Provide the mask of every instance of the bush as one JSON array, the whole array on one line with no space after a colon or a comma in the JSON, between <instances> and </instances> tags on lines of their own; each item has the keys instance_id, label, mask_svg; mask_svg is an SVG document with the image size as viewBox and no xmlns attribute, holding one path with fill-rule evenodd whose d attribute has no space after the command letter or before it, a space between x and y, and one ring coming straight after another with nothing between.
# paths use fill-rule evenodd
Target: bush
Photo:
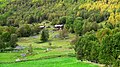
<instances>
[{"instance_id":1,"label":"bush","mask_svg":"<svg viewBox=\"0 0 120 67\"><path fill-rule=\"evenodd\" d=\"M4 43L1 38L1 35L0 37L0 52L6 47Z\"/></svg>"},{"instance_id":2,"label":"bush","mask_svg":"<svg viewBox=\"0 0 120 67\"><path fill-rule=\"evenodd\" d=\"M73 29L74 18L72 17L68 17L70 16L66 17L66 21L65 28L71 32L75 31Z\"/></svg>"},{"instance_id":3,"label":"bush","mask_svg":"<svg viewBox=\"0 0 120 67\"><path fill-rule=\"evenodd\" d=\"M117 66L119 67L120 63L119 65L120 58L119 60L120 52L120 44L119 46L120 42L120 38L119 35L120 37L120 32L117 32L120 30L116 29L113 29L112 31L109 29L103 29L99 31L99 35L97 32L97 37L95 33L95 32L92 31L81 36L80 37L75 44L75 49L76 55L79 60L88 60L93 62L97 62L102 64L106 64L106 66L110 66L117 67Z\"/></svg>"},{"instance_id":4,"label":"bush","mask_svg":"<svg viewBox=\"0 0 120 67\"><path fill-rule=\"evenodd\" d=\"M100 48L99 61L102 63L104 63L108 65L113 65L114 62L116 62L119 56L120 52L120 44L119 46L120 42L119 41L120 37L118 36L120 36L120 32L116 33L112 35L108 35L104 36L103 40L102 38L102 43Z\"/></svg>"},{"instance_id":5,"label":"bush","mask_svg":"<svg viewBox=\"0 0 120 67\"><path fill-rule=\"evenodd\" d=\"M80 19L82 18L80 18L79 17L75 19L74 22L73 27L76 34L81 35L82 35L83 27L84 22Z\"/></svg>"},{"instance_id":6,"label":"bush","mask_svg":"<svg viewBox=\"0 0 120 67\"><path fill-rule=\"evenodd\" d=\"M49 31L47 29L43 29L41 33L41 39L39 39L43 42L44 42L48 41L49 35Z\"/></svg>"},{"instance_id":7,"label":"bush","mask_svg":"<svg viewBox=\"0 0 120 67\"><path fill-rule=\"evenodd\" d=\"M66 16L62 16L61 18L60 16L59 24L65 24L66 22Z\"/></svg>"},{"instance_id":8,"label":"bush","mask_svg":"<svg viewBox=\"0 0 120 67\"><path fill-rule=\"evenodd\" d=\"M82 34L86 34L84 33L89 32L93 30L96 31L100 28L98 24L95 22L91 22L85 21L83 25L83 29Z\"/></svg>"},{"instance_id":9,"label":"bush","mask_svg":"<svg viewBox=\"0 0 120 67\"><path fill-rule=\"evenodd\" d=\"M10 35L12 35L8 32L3 32L1 36L2 41L5 42L9 42L10 40Z\"/></svg>"},{"instance_id":10,"label":"bush","mask_svg":"<svg viewBox=\"0 0 120 67\"><path fill-rule=\"evenodd\" d=\"M95 50L99 50L97 48L99 45L97 38L95 36L94 32L91 32L91 33L87 33L84 36L82 36L78 39L78 41L77 41L75 46L76 55L78 60L79 59L79 60L91 60L91 61L96 61L97 62L98 61L98 58L97 57L98 57L99 52ZM94 48L95 46L96 48ZM96 54L95 56L94 54ZM94 49L93 48L94 48Z\"/></svg>"},{"instance_id":11,"label":"bush","mask_svg":"<svg viewBox=\"0 0 120 67\"><path fill-rule=\"evenodd\" d=\"M24 25L20 27L16 30L16 34L20 37L27 37L31 35L32 35L32 33L31 26L27 24Z\"/></svg>"},{"instance_id":12,"label":"bush","mask_svg":"<svg viewBox=\"0 0 120 67\"><path fill-rule=\"evenodd\" d=\"M17 36L16 34L11 34L10 39L10 45L8 46L15 48L13 47L17 46L16 42L18 41Z\"/></svg>"}]
</instances>

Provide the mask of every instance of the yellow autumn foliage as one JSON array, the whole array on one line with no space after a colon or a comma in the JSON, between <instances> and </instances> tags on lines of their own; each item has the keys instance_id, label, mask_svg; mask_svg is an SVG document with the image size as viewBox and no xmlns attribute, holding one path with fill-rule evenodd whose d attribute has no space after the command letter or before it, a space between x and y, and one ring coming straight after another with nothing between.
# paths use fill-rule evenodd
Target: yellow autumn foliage
<instances>
[{"instance_id":1,"label":"yellow autumn foliage","mask_svg":"<svg viewBox=\"0 0 120 67\"><path fill-rule=\"evenodd\" d=\"M106 4L107 0L98 0L98 1L90 3L87 3L79 6L79 9L82 9L83 8L89 11L94 10L95 10L95 9L100 11L101 15L104 11L108 11L110 14L110 18L109 16L108 22L112 23L113 25L120 21L120 13L117 12L118 9L120 9L120 1L118 0L108 0L108 4L107 2ZM115 11L115 15L114 13Z\"/></svg>"}]
</instances>

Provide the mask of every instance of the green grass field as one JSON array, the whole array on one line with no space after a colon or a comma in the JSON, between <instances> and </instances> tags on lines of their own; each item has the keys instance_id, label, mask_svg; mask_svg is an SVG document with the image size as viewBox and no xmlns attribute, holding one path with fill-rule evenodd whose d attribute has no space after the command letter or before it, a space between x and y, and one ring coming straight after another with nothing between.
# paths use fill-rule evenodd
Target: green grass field
<instances>
[{"instance_id":1,"label":"green grass field","mask_svg":"<svg viewBox=\"0 0 120 67\"><path fill-rule=\"evenodd\" d=\"M33 50L33 55L29 55L25 57L25 59L26 60L32 60L39 59L39 60L33 61L29 61L16 63L6 64L0 64L0 67L17 67L15 66L19 67L23 66L24 67L98 67L98 65L90 64L82 62L78 62L75 57L70 57L69 55L75 56L74 53L75 53L73 48L72 50L71 47L70 43L71 39L72 39L76 36L74 34L70 34L69 32L69 38L67 39L62 40L58 38L53 38L54 35L58 35L59 33L59 31L57 31L53 33L49 33L50 35L49 41L52 43L51 47L48 43L50 42L40 43L40 34L35 36L25 37L19 38L18 42L16 43L20 45L20 46L24 46L27 47L26 49L16 52L11 52L13 51L5 53L0 53L0 62L13 62L17 61L15 60L19 58L21 59L24 59L22 56L21 58L21 54L26 53L28 49L27 49L29 45L32 44ZM51 50L47 52L45 52L47 48L51 48ZM60 58L55 58L59 56L63 56ZM48 59L49 57L51 59ZM43 60L40 60L41 58ZM47 59L45 59L46 57Z\"/></svg>"},{"instance_id":2,"label":"green grass field","mask_svg":"<svg viewBox=\"0 0 120 67\"><path fill-rule=\"evenodd\" d=\"M99 66L87 63L80 62L77 60L75 59L77 58L71 57L61 57L63 58L58 58L46 59L33 61L21 62L9 64L0 64L0 67L17 67L15 66L20 67L97 67Z\"/></svg>"},{"instance_id":3,"label":"green grass field","mask_svg":"<svg viewBox=\"0 0 120 67\"><path fill-rule=\"evenodd\" d=\"M40 34L35 36L35 39L34 36L26 37L19 38L18 43L21 47L22 46L28 47L31 43L33 48L34 54L35 55L26 56L27 61L28 60L35 59L48 56L52 56L56 55L54 56L59 55L68 55L70 53L74 53L74 49L69 49L69 47L71 47L70 43L69 43L71 38L75 37L74 36L73 34L69 34L69 39L62 40L58 38L53 38L54 35L58 35L59 33L59 31L57 31L53 33L48 33L50 34L50 38L49 39L52 44L51 49L49 52L45 52L47 48L49 48L50 47L48 43L50 42L40 43L39 44L40 40ZM21 58L21 54L26 53L28 49L27 48L18 52L14 52L0 53L0 62L14 62L17 58Z\"/></svg>"}]
</instances>

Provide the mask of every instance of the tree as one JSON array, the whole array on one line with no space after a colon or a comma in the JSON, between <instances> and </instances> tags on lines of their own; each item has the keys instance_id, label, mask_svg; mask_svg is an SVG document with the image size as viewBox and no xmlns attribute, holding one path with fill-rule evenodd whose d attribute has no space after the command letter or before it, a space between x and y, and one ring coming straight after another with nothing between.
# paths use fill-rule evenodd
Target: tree
<instances>
[{"instance_id":1,"label":"tree","mask_svg":"<svg viewBox=\"0 0 120 67\"><path fill-rule=\"evenodd\" d=\"M67 18L66 16L66 21L65 28L71 32L73 32L73 28L74 18L69 16Z\"/></svg>"},{"instance_id":2,"label":"tree","mask_svg":"<svg viewBox=\"0 0 120 67\"><path fill-rule=\"evenodd\" d=\"M4 42L2 40L0 35L0 53L5 47Z\"/></svg>"},{"instance_id":3,"label":"tree","mask_svg":"<svg viewBox=\"0 0 120 67\"><path fill-rule=\"evenodd\" d=\"M83 25L83 29L82 34L86 34L84 33L89 32L91 31L92 23L85 20L84 24Z\"/></svg>"},{"instance_id":4,"label":"tree","mask_svg":"<svg viewBox=\"0 0 120 67\"><path fill-rule=\"evenodd\" d=\"M99 44L98 40L94 33L96 32L93 31L89 33L87 33L83 36L80 37L75 44L75 48L77 59L82 60L91 60L97 62L98 61L98 57L97 59L99 52L97 51L97 47ZM96 48L95 49L95 47L96 47ZM95 56L95 54L96 54L96 55Z\"/></svg>"},{"instance_id":5,"label":"tree","mask_svg":"<svg viewBox=\"0 0 120 67\"><path fill-rule=\"evenodd\" d=\"M49 35L49 31L47 29L43 29L41 33L41 39L39 39L43 42L44 42L48 41Z\"/></svg>"},{"instance_id":6,"label":"tree","mask_svg":"<svg viewBox=\"0 0 120 67\"><path fill-rule=\"evenodd\" d=\"M16 34L11 34L10 39L10 47L14 47L18 44L15 43L18 41L17 36Z\"/></svg>"},{"instance_id":7,"label":"tree","mask_svg":"<svg viewBox=\"0 0 120 67\"><path fill-rule=\"evenodd\" d=\"M31 32L31 26L27 24L24 25L25 30L25 34L23 35L28 36L32 35Z\"/></svg>"},{"instance_id":8,"label":"tree","mask_svg":"<svg viewBox=\"0 0 120 67\"><path fill-rule=\"evenodd\" d=\"M3 32L1 36L2 41L5 42L9 42L10 40L10 35L12 35L8 32Z\"/></svg>"},{"instance_id":9,"label":"tree","mask_svg":"<svg viewBox=\"0 0 120 67\"><path fill-rule=\"evenodd\" d=\"M85 21L83 25L83 32L81 33L86 34L84 33L89 32L93 30L96 31L101 27L95 22L91 22Z\"/></svg>"},{"instance_id":10,"label":"tree","mask_svg":"<svg viewBox=\"0 0 120 67\"><path fill-rule=\"evenodd\" d=\"M34 22L34 17L33 16L29 16L28 19L28 23L31 24Z\"/></svg>"},{"instance_id":11,"label":"tree","mask_svg":"<svg viewBox=\"0 0 120 67\"><path fill-rule=\"evenodd\" d=\"M16 30L16 34L20 37L24 36L25 35L24 30L25 32L25 28L22 26L20 27Z\"/></svg>"},{"instance_id":12,"label":"tree","mask_svg":"<svg viewBox=\"0 0 120 67\"><path fill-rule=\"evenodd\" d=\"M59 25L60 24L65 24L66 22L66 16L64 16L60 17Z\"/></svg>"},{"instance_id":13,"label":"tree","mask_svg":"<svg viewBox=\"0 0 120 67\"><path fill-rule=\"evenodd\" d=\"M118 58L120 53L120 47L119 43L120 45L119 39L120 41L120 37L118 36L120 36L120 32L110 35L103 36L105 37L102 39L102 43L100 47L99 60L100 63L103 63L107 65L113 65L115 61L117 63L118 60L119 62ZM117 67L117 66L116 65L116 67ZM119 67L119 66L118 65L118 67Z\"/></svg>"},{"instance_id":14,"label":"tree","mask_svg":"<svg viewBox=\"0 0 120 67\"><path fill-rule=\"evenodd\" d=\"M41 29L40 30L39 25L33 25L31 28L31 34L35 35L33 34L39 34L39 33Z\"/></svg>"},{"instance_id":15,"label":"tree","mask_svg":"<svg viewBox=\"0 0 120 67\"><path fill-rule=\"evenodd\" d=\"M79 1L77 0L72 1L77 3Z\"/></svg>"},{"instance_id":16,"label":"tree","mask_svg":"<svg viewBox=\"0 0 120 67\"><path fill-rule=\"evenodd\" d=\"M20 37L27 37L31 35L32 35L31 30L31 26L27 24L24 25L20 27L16 30L16 34Z\"/></svg>"},{"instance_id":17,"label":"tree","mask_svg":"<svg viewBox=\"0 0 120 67\"><path fill-rule=\"evenodd\" d=\"M73 25L75 25L73 27L76 34L82 35L82 32L83 28L82 28L84 23L83 22L81 19L78 18L80 17L76 18Z\"/></svg>"}]
</instances>

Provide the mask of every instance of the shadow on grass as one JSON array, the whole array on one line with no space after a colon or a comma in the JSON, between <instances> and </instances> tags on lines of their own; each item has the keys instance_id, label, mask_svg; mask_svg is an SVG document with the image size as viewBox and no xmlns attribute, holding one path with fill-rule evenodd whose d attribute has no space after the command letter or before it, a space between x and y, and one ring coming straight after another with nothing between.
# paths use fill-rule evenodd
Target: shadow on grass
<instances>
[{"instance_id":1,"label":"shadow on grass","mask_svg":"<svg viewBox=\"0 0 120 67\"><path fill-rule=\"evenodd\" d=\"M34 42L38 44L44 43L46 42Z\"/></svg>"},{"instance_id":2,"label":"shadow on grass","mask_svg":"<svg viewBox=\"0 0 120 67\"><path fill-rule=\"evenodd\" d=\"M40 44L48 42L51 42L53 40L51 40L44 42L43 41L37 42L33 42L39 44Z\"/></svg>"}]
</instances>

